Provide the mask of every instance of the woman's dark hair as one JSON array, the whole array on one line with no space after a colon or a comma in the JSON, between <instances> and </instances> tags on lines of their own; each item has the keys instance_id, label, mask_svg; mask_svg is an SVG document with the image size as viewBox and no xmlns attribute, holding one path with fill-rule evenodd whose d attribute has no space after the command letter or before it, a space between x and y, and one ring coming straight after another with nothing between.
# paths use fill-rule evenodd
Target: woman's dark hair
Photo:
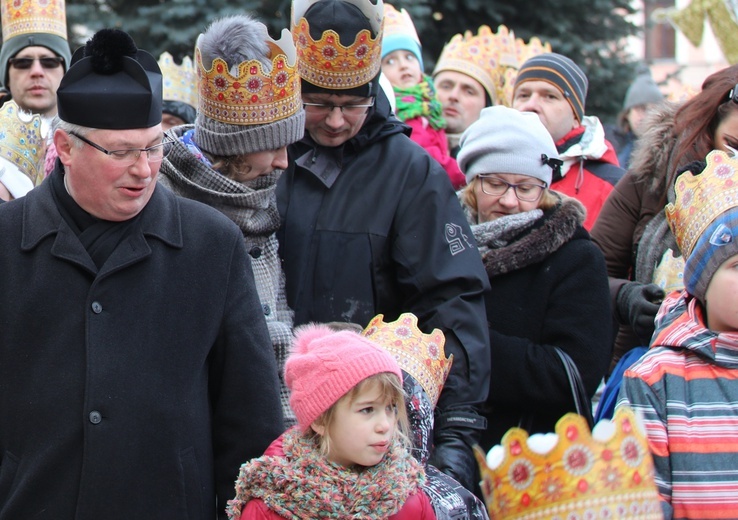
<instances>
[{"instance_id":1,"label":"woman's dark hair","mask_svg":"<svg viewBox=\"0 0 738 520\"><path fill-rule=\"evenodd\" d=\"M733 65L710 75L703 83L701 92L686 102L676 113L674 132L678 140L675 160L671 164L675 172L669 172L673 175L676 171L682 171L682 166L696 160L704 159L707 154L715 148L714 136L717 128L720 124L729 114L738 109L738 97L729 98L729 93L738 83L738 65Z\"/></svg>"}]
</instances>

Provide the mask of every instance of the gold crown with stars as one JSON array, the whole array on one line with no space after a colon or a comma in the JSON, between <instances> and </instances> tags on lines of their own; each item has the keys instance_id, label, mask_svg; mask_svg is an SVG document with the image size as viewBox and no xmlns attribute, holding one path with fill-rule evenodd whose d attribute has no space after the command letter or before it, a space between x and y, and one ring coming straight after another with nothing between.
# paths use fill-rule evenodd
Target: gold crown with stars
<instances>
[{"instance_id":1,"label":"gold crown with stars","mask_svg":"<svg viewBox=\"0 0 738 520\"><path fill-rule=\"evenodd\" d=\"M44 177L43 164L46 148L46 141L43 136L41 116L20 110L16 103L12 100L5 103L0 110L0 156L15 166L30 179L37 186Z\"/></svg>"},{"instance_id":2,"label":"gold crown with stars","mask_svg":"<svg viewBox=\"0 0 738 520\"><path fill-rule=\"evenodd\" d=\"M163 99L169 101L177 101L185 103L196 109L198 105L197 86L197 76L195 72L191 58L188 55L183 58L181 65L176 64L172 55L167 52L165 52L160 55L158 62L163 78Z\"/></svg>"},{"instance_id":3,"label":"gold crown with stars","mask_svg":"<svg viewBox=\"0 0 738 520\"><path fill-rule=\"evenodd\" d=\"M584 418L574 413L565 414L556 424L556 443L545 454L531 448L528 433L520 428L512 428L504 436L501 442L503 453L501 462L495 468L488 466L485 455L477 445L474 450L482 475L481 487L491 517L520 520L545 519L595 518L662 519L662 514L654 478L653 463L645 435L630 408L622 407L616 411L612 421L602 421L595 427L593 436ZM598 435L598 428L608 430L605 435Z\"/></svg>"},{"instance_id":4,"label":"gold crown with stars","mask_svg":"<svg viewBox=\"0 0 738 520\"><path fill-rule=\"evenodd\" d=\"M393 356L402 370L411 375L425 391L434 407L437 402L452 365L453 355L446 358L444 350L445 336L440 330L435 329L429 334L423 333L418 327L418 318L411 313L402 313L395 322L386 323L382 314L373 318L364 330L362 334L383 348Z\"/></svg>"}]
</instances>

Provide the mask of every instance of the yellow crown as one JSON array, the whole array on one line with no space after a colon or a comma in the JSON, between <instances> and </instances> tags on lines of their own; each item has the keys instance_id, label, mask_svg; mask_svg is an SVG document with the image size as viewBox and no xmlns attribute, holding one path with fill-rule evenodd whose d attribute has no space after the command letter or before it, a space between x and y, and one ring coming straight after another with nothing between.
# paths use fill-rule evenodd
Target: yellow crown
<instances>
[{"instance_id":1,"label":"yellow crown","mask_svg":"<svg viewBox=\"0 0 738 520\"><path fill-rule=\"evenodd\" d=\"M376 5L367 0L342 0L358 7L369 20L371 26L377 36L373 39L369 30L360 31L351 45L345 46L341 44L338 34L332 30L324 31L320 40L315 40L310 36L309 23L303 16L308 7L320 0L294 0L292 7L292 31L297 49L299 61L299 71L301 78L318 87L335 90L346 90L367 84L379 73L381 66L381 55L383 8L382 0L377 0Z\"/></svg>"},{"instance_id":2,"label":"yellow crown","mask_svg":"<svg viewBox=\"0 0 738 520\"><path fill-rule=\"evenodd\" d=\"M195 58L198 80L199 112L211 119L233 125L258 125L270 123L284 119L298 112L301 108L301 94L299 77L297 73L296 52L289 30L283 29L281 38L276 41L264 34L271 51L269 57L272 62L272 70L266 73L259 60L249 60L238 64L238 75L232 75L225 61L220 58L214 59L211 68L207 70L203 65L199 44L195 49Z\"/></svg>"},{"instance_id":3,"label":"yellow crown","mask_svg":"<svg viewBox=\"0 0 738 520\"><path fill-rule=\"evenodd\" d=\"M47 33L59 36L66 40L67 36L65 4L65 0L1 0L0 17L2 21L3 43L15 36L30 33Z\"/></svg>"},{"instance_id":4,"label":"yellow crown","mask_svg":"<svg viewBox=\"0 0 738 520\"><path fill-rule=\"evenodd\" d=\"M37 185L43 177L43 164L46 148L46 141L43 136L41 118L37 115L21 111L13 100L5 103L0 110L0 156L14 165Z\"/></svg>"},{"instance_id":5,"label":"yellow crown","mask_svg":"<svg viewBox=\"0 0 738 520\"><path fill-rule=\"evenodd\" d=\"M163 99L170 101L177 101L185 103L196 109L198 105L197 86L197 78L190 56L184 57L181 65L177 65L170 53L165 52L160 55L158 62L163 78Z\"/></svg>"},{"instance_id":6,"label":"yellow crown","mask_svg":"<svg viewBox=\"0 0 738 520\"><path fill-rule=\"evenodd\" d=\"M715 150L707 155L705 168L701 174L696 176L690 172L686 172L679 176L675 184L676 197L675 202L667 205L666 210L667 219L684 258L688 258L701 235L716 218L730 208L738 207L738 159L730 157L726 152Z\"/></svg>"},{"instance_id":7,"label":"yellow crown","mask_svg":"<svg viewBox=\"0 0 738 520\"><path fill-rule=\"evenodd\" d=\"M395 358L401 369L411 375L426 392L434 407L437 402L453 361L453 355L446 359L444 350L445 338L441 330L435 329L429 334L425 334L417 327L418 320L416 316L410 313L402 313L395 322L385 323L382 314L375 316L364 330L362 334L381 346Z\"/></svg>"},{"instance_id":8,"label":"yellow crown","mask_svg":"<svg viewBox=\"0 0 738 520\"><path fill-rule=\"evenodd\" d=\"M457 34L445 45L434 71L433 76L445 70L456 71L467 75L478 81L484 88L494 104L511 105L512 93L519 66L529 57L546 52L552 52L549 43L542 44L538 38L533 37L527 45L504 25L500 25L496 34L487 26L483 24L476 35L467 30L463 35Z\"/></svg>"},{"instance_id":9,"label":"yellow crown","mask_svg":"<svg viewBox=\"0 0 738 520\"><path fill-rule=\"evenodd\" d=\"M384 19L383 38L387 38L396 35L406 35L411 37L420 44L420 40L414 24L408 12L403 7L398 11L395 7L390 4L384 3Z\"/></svg>"},{"instance_id":10,"label":"yellow crown","mask_svg":"<svg viewBox=\"0 0 738 520\"><path fill-rule=\"evenodd\" d=\"M475 452L482 474L482 490L491 518L519 519L618 518L662 519L662 515L654 479L652 459L645 436L636 421L633 411L627 408L617 409L611 424L614 434L605 440L593 437L583 417L572 413L564 415L556 425L557 442L548 453L538 454L529 447L527 431L517 428L510 429L502 439L503 456L501 464L493 469L488 466L485 455L479 447L475 447Z\"/></svg>"}]
</instances>

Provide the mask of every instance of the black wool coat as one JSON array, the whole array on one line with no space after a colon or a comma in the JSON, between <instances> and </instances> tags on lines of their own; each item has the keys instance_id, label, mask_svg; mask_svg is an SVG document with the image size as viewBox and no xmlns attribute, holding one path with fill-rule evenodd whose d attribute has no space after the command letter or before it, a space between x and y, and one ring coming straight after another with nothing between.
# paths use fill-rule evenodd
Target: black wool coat
<instances>
[{"instance_id":1,"label":"black wool coat","mask_svg":"<svg viewBox=\"0 0 738 520\"><path fill-rule=\"evenodd\" d=\"M201 519L213 520L216 509L216 489L221 516L226 501L235 495L233 484L240 464L261 454L282 429L276 365L241 233L225 216L200 203L178 198L159 186L142 212L137 228L119 244L99 271L56 207L49 179L26 196L0 206L0 519Z\"/></svg>"}]
</instances>

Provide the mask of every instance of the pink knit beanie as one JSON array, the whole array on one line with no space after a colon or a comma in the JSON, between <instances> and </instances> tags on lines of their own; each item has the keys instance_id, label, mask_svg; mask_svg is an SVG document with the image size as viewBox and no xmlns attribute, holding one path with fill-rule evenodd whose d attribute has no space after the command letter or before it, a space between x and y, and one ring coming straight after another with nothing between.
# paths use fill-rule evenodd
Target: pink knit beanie
<instances>
[{"instance_id":1,"label":"pink knit beanie","mask_svg":"<svg viewBox=\"0 0 738 520\"><path fill-rule=\"evenodd\" d=\"M285 365L285 381L291 392L290 403L301 429L305 432L315 420L355 386L368 377L385 372L394 373L402 382L402 372L393 357L374 343L355 332L349 331L337 332L325 325L311 324L296 328L293 349Z\"/></svg>"}]
</instances>

